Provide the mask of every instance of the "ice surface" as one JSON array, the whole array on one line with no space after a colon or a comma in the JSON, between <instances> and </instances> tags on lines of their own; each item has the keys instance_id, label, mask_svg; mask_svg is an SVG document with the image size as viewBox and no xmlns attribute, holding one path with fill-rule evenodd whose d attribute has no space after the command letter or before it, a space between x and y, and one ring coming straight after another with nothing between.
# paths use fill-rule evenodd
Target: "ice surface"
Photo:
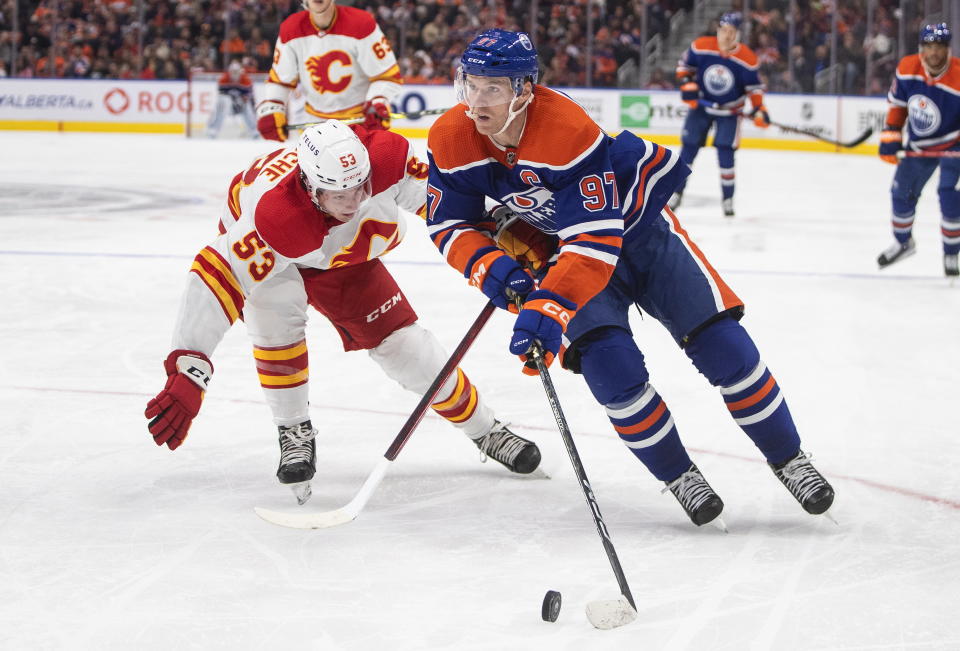
<instances>
[{"instance_id":1,"label":"ice surface","mask_svg":"<svg viewBox=\"0 0 960 651\"><path fill-rule=\"evenodd\" d=\"M875 256L890 243L888 189L894 168L868 157L756 151L738 153L737 219L722 218L714 150L702 151L679 213L686 228L748 305L745 322L785 392L807 448L837 489L836 525L801 512L727 414L722 402L655 321L634 319L655 384L669 405L698 465L725 500L729 534L690 525L675 502L620 443L579 377L555 370L553 378L640 611L636 623L609 632L592 629L583 612L588 601L618 597L617 587L537 379L524 376L506 349L511 320L504 312L493 317L463 365L501 417L540 444L551 480L517 479L493 463L480 464L475 447L435 416L426 418L356 522L329 530L300 531L271 526L255 516L252 506L296 510L290 491L275 481L276 433L262 399L243 325L233 328L214 355L215 378L187 443L175 452L153 446L142 411L164 382L162 364L190 259L214 235L228 179L269 144L152 136L3 133L0 141L0 334L7 343L0 358L0 647L7 649L550 649L960 649L960 440L958 436L960 286L950 287L942 275L935 178L921 201L916 224L917 255L880 273ZM328 510L350 501L418 400L386 380L365 353L342 353L335 331L319 316L310 323L312 418L320 430L314 498L304 509ZM417 221L387 262L425 323L451 350L483 305L482 297L442 262ZM540 621L540 604L547 589L562 591L564 606L557 623Z\"/></svg>"}]
</instances>

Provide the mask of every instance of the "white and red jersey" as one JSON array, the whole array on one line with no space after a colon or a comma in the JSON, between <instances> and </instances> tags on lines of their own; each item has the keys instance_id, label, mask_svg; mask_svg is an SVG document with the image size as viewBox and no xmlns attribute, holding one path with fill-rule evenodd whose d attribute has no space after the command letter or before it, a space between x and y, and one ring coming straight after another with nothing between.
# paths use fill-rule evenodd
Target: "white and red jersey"
<instances>
[{"instance_id":1,"label":"white and red jersey","mask_svg":"<svg viewBox=\"0 0 960 651\"><path fill-rule=\"evenodd\" d=\"M390 102L400 91L402 77L394 54L386 38L370 13L348 6L336 6L334 19L327 30L321 30L313 22L308 11L298 12L285 19L281 25L274 55L274 60L265 88L265 100L285 103L291 90L298 87L305 96L305 111L313 117L342 119L361 116L364 102L380 96Z\"/></svg>"},{"instance_id":2,"label":"white and red jersey","mask_svg":"<svg viewBox=\"0 0 960 651\"><path fill-rule=\"evenodd\" d=\"M325 270L363 263L383 255L398 245L406 229L400 209L424 215L428 167L417 159L409 142L398 134L383 130L367 131L356 124L353 128L370 153L372 196L362 204L355 217L345 224L318 210L301 182L296 146L279 149L256 160L249 168L235 176L229 186L227 202L220 223L220 236L200 251L193 262L173 338L173 349L197 350L210 356L226 331L242 314L247 297L290 265Z\"/></svg>"}]
</instances>

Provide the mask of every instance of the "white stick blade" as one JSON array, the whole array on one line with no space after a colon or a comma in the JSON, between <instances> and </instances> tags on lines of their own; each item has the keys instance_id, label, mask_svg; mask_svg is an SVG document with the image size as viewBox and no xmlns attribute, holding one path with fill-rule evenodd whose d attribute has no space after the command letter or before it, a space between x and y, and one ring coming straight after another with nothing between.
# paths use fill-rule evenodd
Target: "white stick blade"
<instances>
[{"instance_id":1,"label":"white stick blade","mask_svg":"<svg viewBox=\"0 0 960 651\"><path fill-rule=\"evenodd\" d=\"M356 518L357 513L346 508L320 513L295 513L275 511L259 507L253 507L256 514L264 520L275 525L299 529L318 529L332 527L348 523Z\"/></svg>"},{"instance_id":2,"label":"white stick blade","mask_svg":"<svg viewBox=\"0 0 960 651\"><path fill-rule=\"evenodd\" d=\"M596 629L607 630L628 624L636 619L637 612L622 595L619 599L611 600L600 600L589 602L586 606L586 617Z\"/></svg>"}]
</instances>

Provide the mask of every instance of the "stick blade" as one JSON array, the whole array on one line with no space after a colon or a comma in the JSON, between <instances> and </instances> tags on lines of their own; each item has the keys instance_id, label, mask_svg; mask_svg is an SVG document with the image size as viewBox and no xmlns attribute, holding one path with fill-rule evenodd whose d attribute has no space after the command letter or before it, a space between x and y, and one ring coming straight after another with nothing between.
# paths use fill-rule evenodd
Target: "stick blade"
<instances>
[{"instance_id":1,"label":"stick blade","mask_svg":"<svg viewBox=\"0 0 960 651\"><path fill-rule=\"evenodd\" d=\"M586 606L586 616L590 623L597 629L606 630L626 625L635 620L637 616L637 612L630 604L625 597L621 596L620 598L611 600L600 600L589 602Z\"/></svg>"},{"instance_id":2,"label":"stick blade","mask_svg":"<svg viewBox=\"0 0 960 651\"><path fill-rule=\"evenodd\" d=\"M298 529L320 529L333 527L348 523L354 520L358 514L355 510L351 509L347 507L320 513L307 513L299 512L295 513L276 511L259 507L254 507L255 514L267 522L281 526Z\"/></svg>"}]
</instances>

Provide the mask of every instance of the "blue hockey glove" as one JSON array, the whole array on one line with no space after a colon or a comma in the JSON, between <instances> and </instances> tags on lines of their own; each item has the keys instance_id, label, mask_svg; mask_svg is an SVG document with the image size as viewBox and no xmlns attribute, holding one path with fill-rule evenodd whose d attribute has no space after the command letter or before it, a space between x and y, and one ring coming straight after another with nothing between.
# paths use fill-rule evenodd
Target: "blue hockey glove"
<instances>
[{"instance_id":1,"label":"blue hockey glove","mask_svg":"<svg viewBox=\"0 0 960 651\"><path fill-rule=\"evenodd\" d=\"M497 307L513 312L518 312L513 296L525 297L534 287L533 278L512 258L496 247L490 247L477 252L472 263L468 263L469 283L478 287Z\"/></svg>"},{"instance_id":2,"label":"blue hockey glove","mask_svg":"<svg viewBox=\"0 0 960 651\"><path fill-rule=\"evenodd\" d=\"M903 149L901 129L886 124L880 136L879 154L881 159L886 162L896 165L898 162L897 153Z\"/></svg>"},{"instance_id":3,"label":"blue hockey glove","mask_svg":"<svg viewBox=\"0 0 960 651\"><path fill-rule=\"evenodd\" d=\"M525 363L523 373L537 376L538 372L532 358L528 354L534 342L539 342L543 350L545 363L548 367L561 348L562 335L576 311L576 304L548 290L540 290L530 292L515 322L509 348L511 353L519 356Z\"/></svg>"}]
</instances>

